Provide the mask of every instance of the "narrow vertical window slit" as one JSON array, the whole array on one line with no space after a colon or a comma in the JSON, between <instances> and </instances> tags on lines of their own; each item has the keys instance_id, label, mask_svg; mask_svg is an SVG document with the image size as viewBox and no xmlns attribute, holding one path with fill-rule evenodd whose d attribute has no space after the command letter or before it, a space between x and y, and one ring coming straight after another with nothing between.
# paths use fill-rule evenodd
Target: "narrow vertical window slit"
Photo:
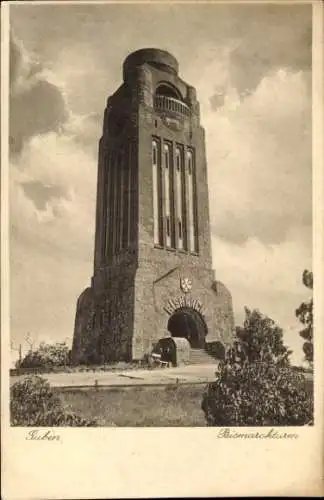
<instances>
[{"instance_id":1,"label":"narrow vertical window slit","mask_svg":"<svg viewBox=\"0 0 324 500\"><path fill-rule=\"evenodd\" d=\"M175 191L176 201L175 205L176 211L176 215L178 222L178 235L177 248L182 249L184 248L183 244L182 231L183 205L183 189L182 182L183 184L182 175L182 149L178 146L176 149L176 173L175 171L176 179L176 193Z\"/></svg>"}]
</instances>

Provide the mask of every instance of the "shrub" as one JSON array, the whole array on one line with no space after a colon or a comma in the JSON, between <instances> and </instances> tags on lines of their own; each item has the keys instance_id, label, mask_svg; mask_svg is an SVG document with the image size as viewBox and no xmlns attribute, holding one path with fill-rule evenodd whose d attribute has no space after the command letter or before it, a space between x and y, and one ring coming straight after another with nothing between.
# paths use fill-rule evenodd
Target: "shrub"
<instances>
[{"instance_id":1,"label":"shrub","mask_svg":"<svg viewBox=\"0 0 324 500\"><path fill-rule=\"evenodd\" d=\"M50 344L41 343L38 349L34 351L30 350L23 359L19 366L22 368L49 368L57 366L67 366L70 362L70 352L69 348L65 342Z\"/></svg>"},{"instance_id":2,"label":"shrub","mask_svg":"<svg viewBox=\"0 0 324 500\"><path fill-rule=\"evenodd\" d=\"M273 364L255 363L243 365L232 365L224 363L221 367L216 381L208 385L202 401L202 408L205 414L207 425L212 426L299 426L311 423L313 415L313 392L306 388L306 381L304 375L295 371L292 367L279 367Z\"/></svg>"},{"instance_id":3,"label":"shrub","mask_svg":"<svg viewBox=\"0 0 324 500\"><path fill-rule=\"evenodd\" d=\"M66 411L63 407L61 401L58 396L53 393L48 382L41 377L33 375L16 382L11 388L10 409L11 425L16 426L42 426L46 427L51 426L97 426L96 420L87 420L76 414Z\"/></svg>"},{"instance_id":4,"label":"shrub","mask_svg":"<svg viewBox=\"0 0 324 500\"><path fill-rule=\"evenodd\" d=\"M236 327L237 339L225 355L225 360L220 363L216 381L208 385L203 397L202 406L208 425L213 426L256 426L305 425L312 422L313 414L313 391L302 372L298 372L290 365L289 356L290 352L283 342L283 332L272 319L263 315L257 310L251 311L245 308L246 316L243 327Z\"/></svg>"}]
</instances>

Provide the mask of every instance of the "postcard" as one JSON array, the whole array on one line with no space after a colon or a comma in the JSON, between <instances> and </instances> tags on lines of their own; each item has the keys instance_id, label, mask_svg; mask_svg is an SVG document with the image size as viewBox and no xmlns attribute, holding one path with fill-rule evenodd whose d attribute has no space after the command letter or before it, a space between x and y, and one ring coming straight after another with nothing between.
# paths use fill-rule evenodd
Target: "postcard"
<instances>
[{"instance_id":1,"label":"postcard","mask_svg":"<svg viewBox=\"0 0 324 500\"><path fill-rule=\"evenodd\" d=\"M323 495L323 188L323 4L319 2L108 2L5 2L2 11L2 81L1 274L3 499L139 498L261 496L319 496Z\"/></svg>"}]
</instances>

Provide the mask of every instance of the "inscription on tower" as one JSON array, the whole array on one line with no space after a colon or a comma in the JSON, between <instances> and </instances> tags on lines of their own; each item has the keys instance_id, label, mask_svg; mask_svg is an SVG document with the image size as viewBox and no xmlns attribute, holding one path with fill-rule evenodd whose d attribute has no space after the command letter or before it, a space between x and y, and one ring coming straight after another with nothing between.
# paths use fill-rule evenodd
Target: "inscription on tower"
<instances>
[{"instance_id":1,"label":"inscription on tower","mask_svg":"<svg viewBox=\"0 0 324 500\"><path fill-rule=\"evenodd\" d=\"M171 315L176 311L181 308L186 307L193 309L198 312L204 315L205 313L203 305L200 301L201 300L191 298L185 295L181 296L174 299L169 299L164 309L167 314Z\"/></svg>"}]
</instances>

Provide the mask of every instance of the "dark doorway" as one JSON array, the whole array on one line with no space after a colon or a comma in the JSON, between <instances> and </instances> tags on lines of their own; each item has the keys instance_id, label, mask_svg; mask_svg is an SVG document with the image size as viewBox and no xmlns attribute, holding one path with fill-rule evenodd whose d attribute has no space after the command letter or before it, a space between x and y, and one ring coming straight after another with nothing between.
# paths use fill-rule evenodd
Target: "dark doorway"
<instances>
[{"instance_id":1,"label":"dark doorway","mask_svg":"<svg viewBox=\"0 0 324 500\"><path fill-rule=\"evenodd\" d=\"M169 319L168 324L168 329L172 337L183 337L188 340L192 348L205 348L205 338L207 334L207 327L205 322L200 313L193 309L188 307L184 307L175 311Z\"/></svg>"}]
</instances>

